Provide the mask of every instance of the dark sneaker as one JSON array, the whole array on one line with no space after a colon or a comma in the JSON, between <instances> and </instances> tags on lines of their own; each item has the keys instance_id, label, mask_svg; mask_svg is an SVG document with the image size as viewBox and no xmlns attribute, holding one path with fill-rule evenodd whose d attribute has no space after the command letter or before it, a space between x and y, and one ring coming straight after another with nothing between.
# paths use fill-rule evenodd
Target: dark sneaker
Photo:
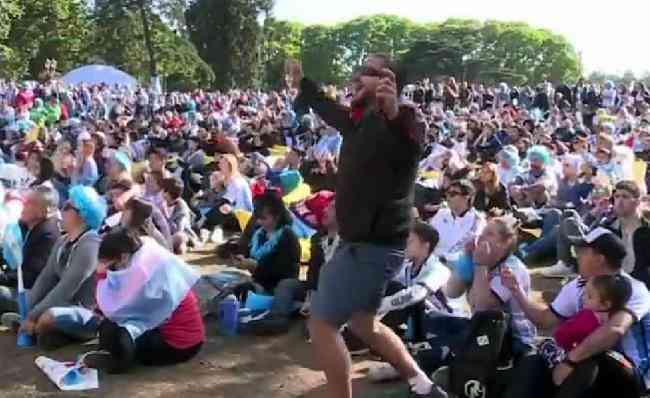
<instances>
[{"instance_id":1,"label":"dark sneaker","mask_svg":"<svg viewBox=\"0 0 650 398\"><path fill-rule=\"evenodd\" d=\"M360 356L368 354L370 351L369 347L360 339L355 335L346 327L342 331L341 333L349 352L351 356Z\"/></svg>"},{"instance_id":2,"label":"dark sneaker","mask_svg":"<svg viewBox=\"0 0 650 398\"><path fill-rule=\"evenodd\" d=\"M117 362L112 356L109 352L105 351L88 352L82 356L81 361L86 367L99 370L106 371L111 374L117 367Z\"/></svg>"},{"instance_id":3,"label":"dark sneaker","mask_svg":"<svg viewBox=\"0 0 650 398\"><path fill-rule=\"evenodd\" d=\"M38 335L37 338L38 347L45 351L53 351L63 347L72 343L73 341L70 337L58 332L51 332L42 335Z\"/></svg>"},{"instance_id":4,"label":"dark sneaker","mask_svg":"<svg viewBox=\"0 0 650 398\"><path fill-rule=\"evenodd\" d=\"M253 334L259 336L269 336L283 334L288 332L290 324L289 319L282 317L275 317L271 316L257 321L253 321L249 323L247 329Z\"/></svg>"}]
</instances>

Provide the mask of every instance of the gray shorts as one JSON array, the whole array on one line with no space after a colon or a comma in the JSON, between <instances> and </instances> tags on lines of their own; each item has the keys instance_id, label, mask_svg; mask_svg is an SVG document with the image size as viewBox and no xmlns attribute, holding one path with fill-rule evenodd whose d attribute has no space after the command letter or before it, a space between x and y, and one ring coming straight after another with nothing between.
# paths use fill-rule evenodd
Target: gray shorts
<instances>
[{"instance_id":1,"label":"gray shorts","mask_svg":"<svg viewBox=\"0 0 650 398\"><path fill-rule=\"evenodd\" d=\"M317 291L312 295L311 316L317 319L325 321L337 327L346 323L354 313L365 313L374 314L380 306L387 284L402 268L404 260L404 250L400 248L363 243L342 243L330 261L321 268Z\"/></svg>"}]
</instances>

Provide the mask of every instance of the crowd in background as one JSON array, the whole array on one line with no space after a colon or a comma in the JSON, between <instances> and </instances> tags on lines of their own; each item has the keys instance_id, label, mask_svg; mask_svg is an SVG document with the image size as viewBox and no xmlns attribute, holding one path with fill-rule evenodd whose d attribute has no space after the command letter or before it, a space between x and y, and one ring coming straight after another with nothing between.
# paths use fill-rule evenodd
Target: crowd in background
<instances>
[{"instance_id":1,"label":"crowd in background","mask_svg":"<svg viewBox=\"0 0 650 398\"><path fill-rule=\"evenodd\" d=\"M0 82L0 179L4 182L6 208L19 213L24 240L23 278L29 293L29 316L22 323L8 315L2 321L36 336L43 349L99 335L101 346L111 354L87 359L93 364L118 372L138 361L153 365L186 361L198 353L205 339L199 300L191 289L199 276L176 256L203 249L209 241L217 243L219 256L251 274L234 292L244 302L250 293L274 296L272 308L249 325L254 334L271 334L286 331L296 310L308 316L311 292L317 288L319 269L331 259L339 245L335 203L339 160L345 137L308 108L302 107L291 90L273 91L245 90L160 93L142 88L79 85L70 87L54 80L46 83ZM537 326L555 326L582 311L584 288L592 289L597 298L585 305L592 315L627 308L639 324L650 313L650 260L643 247L650 239L647 161L650 157L650 93L643 84L550 84L522 87L480 85L448 78L435 83L425 80L404 87L401 101L413 107L425 129L413 210L419 221L412 227L406 249L407 265L391 286L378 314L408 341L427 340L428 332L437 331L440 341L429 342L433 348L454 347L455 326L464 327L467 315L455 298L465 296L472 311L503 307L511 316L514 352L520 354L536 344ZM529 267L551 264L541 272L545 277L580 277L566 286L550 308L556 318L534 318ZM623 270L632 282L591 279L577 268L576 236L591 246L605 239L604 267ZM639 371L628 379L648 380L648 344L628 341L627 327L621 350ZM468 257L491 256L476 245L479 235L504 250L494 264L507 264L508 272L472 268ZM16 313L17 274L8 267L0 276L0 312ZM543 347L551 371L565 362L567 354L583 340ZM350 108L351 91L323 85L323 99ZM417 358L431 371L447 363L449 351ZM163 304L148 296L156 288L171 292ZM364 350L349 332L345 340L354 353ZM390 378L395 369L383 367L376 378ZM129 269L143 269L142 273L119 273ZM606 323L601 317L582 322ZM431 312L448 321L443 325Z\"/></svg>"}]
</instances>

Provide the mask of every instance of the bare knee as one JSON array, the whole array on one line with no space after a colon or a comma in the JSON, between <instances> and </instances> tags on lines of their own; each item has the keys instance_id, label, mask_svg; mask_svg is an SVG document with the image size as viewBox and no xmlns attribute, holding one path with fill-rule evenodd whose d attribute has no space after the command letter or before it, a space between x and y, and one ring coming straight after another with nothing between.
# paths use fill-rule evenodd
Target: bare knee
<instances>
[{"instance_id":1,"label":"bare knee","mask_svg":"<svg viewBox=\"0 0 650 398\"><path fill-rule=\"evenodd\" d=\"M348 324L352 332L359 337L363 339L367 339L371 338L380 332L381 327L381 323L377 320L375 316L370 314L361 314L357 315L354 315Z\"/></svg>"},{"instance_id":2,"label":"bare knee","mask_svg":"<svg viewBox=\"0 0 650 398\"><path fill-rule=\"evenodd\" d=\"M36 323L35 330L36 334L39 335L47 333L55 329L55 320L54 316L49 312L51 311L46 311L41 315Z\"/></svg>"}]
</instances>

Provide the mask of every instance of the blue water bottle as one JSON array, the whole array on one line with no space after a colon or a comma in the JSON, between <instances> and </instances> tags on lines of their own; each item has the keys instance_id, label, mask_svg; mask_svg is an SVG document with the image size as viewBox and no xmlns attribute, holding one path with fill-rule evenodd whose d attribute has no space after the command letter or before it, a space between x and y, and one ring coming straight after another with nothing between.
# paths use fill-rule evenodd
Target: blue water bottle
<instances>
[{"instance_id":1,"label":"blue water bottle","mask_svg":"<svg viewBox=\"0 0 650 398\"><path fill-rule=\"evenodd\" d=\"M224 335L229 336L233 336L237 334L238 322L238 315L240 304L237 298L233 294L229 295L220 302L218 311L219 325L220 332Z\"/></svg>"}]
</instances>

